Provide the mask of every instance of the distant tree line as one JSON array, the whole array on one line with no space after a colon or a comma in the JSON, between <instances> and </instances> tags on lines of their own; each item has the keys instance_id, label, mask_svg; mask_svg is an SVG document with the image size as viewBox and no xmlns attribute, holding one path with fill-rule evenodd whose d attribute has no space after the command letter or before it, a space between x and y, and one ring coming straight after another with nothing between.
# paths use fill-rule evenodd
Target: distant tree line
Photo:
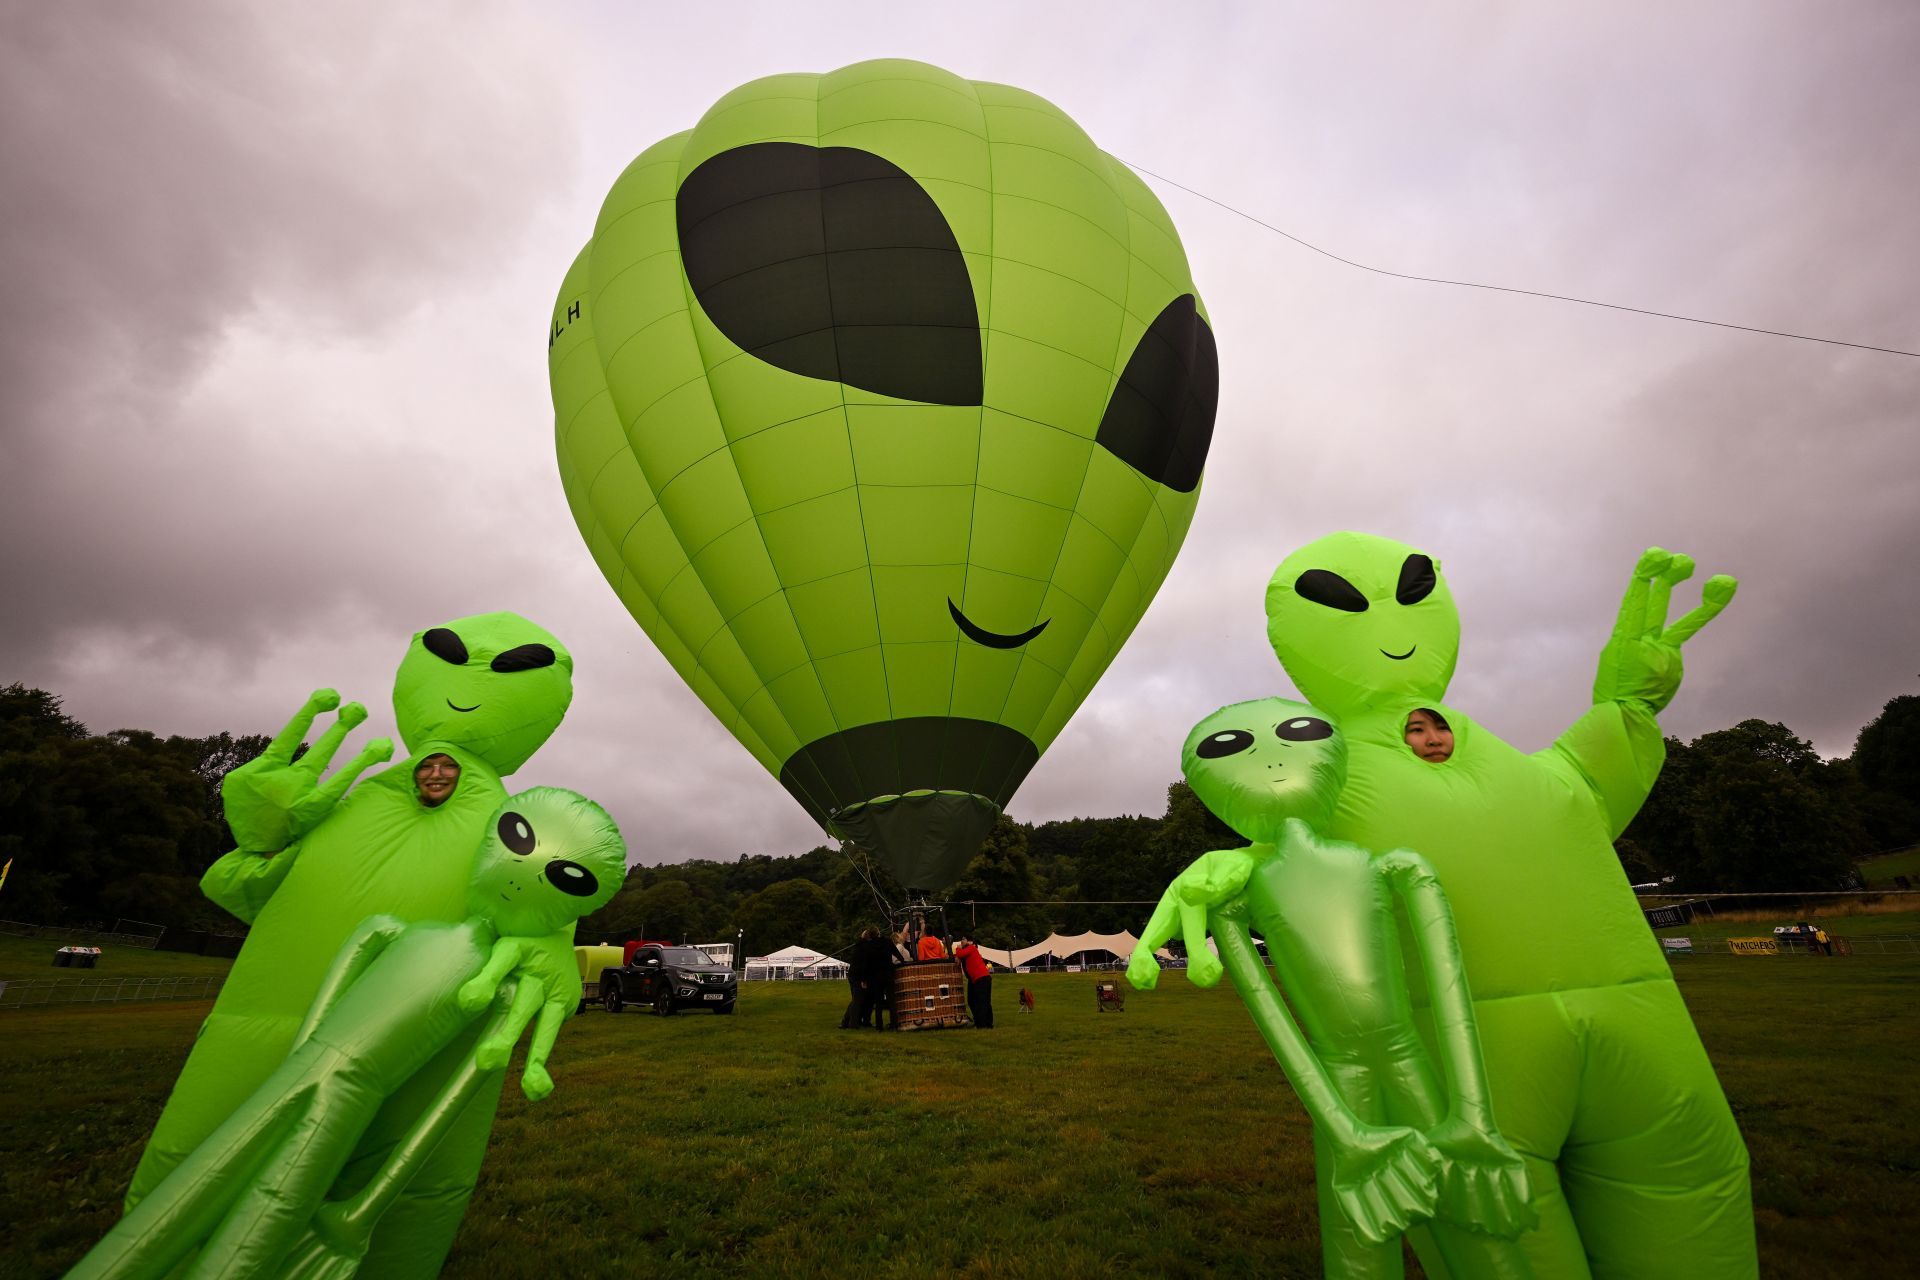
<instances>
[{"instance_id":1,"label":"distant tree line","mask_svg":"<svg viewBox=\"0 0 1920 1280\"><path fill-rule=\"evenodd\" d=\"M57 695L17 684L0 690L0 863L15 863L0 895L0 918L49 923L134 919L183 928L238 928L237 922L199 895L197 879L232 843L219 806L219 779L266 747L264 735L160 738L136 729L96 735L64 713ZM1920 842L1920 695L1891 699L1845 759L1825 760L1784 725L1752 720L1684 742L1668 739L1668 764L1647 803L1615 847L1632 882L1670 881L1671 891L1767 891L1857 887L1856 859ZM1203 807L1184 782L1174 782L1162 813L1026 823L1002 816L948 898L948 923L993 946L1020 946L1059 932L1136 930L1167 881L1203 852L1244 843ZM797 856L752 855L633 868L612 903L581 922L579 940L734 941L756 955L796 943L835 953L905 896L888 874L856 850L821 845Z\"/></svg>"}]
</instances>

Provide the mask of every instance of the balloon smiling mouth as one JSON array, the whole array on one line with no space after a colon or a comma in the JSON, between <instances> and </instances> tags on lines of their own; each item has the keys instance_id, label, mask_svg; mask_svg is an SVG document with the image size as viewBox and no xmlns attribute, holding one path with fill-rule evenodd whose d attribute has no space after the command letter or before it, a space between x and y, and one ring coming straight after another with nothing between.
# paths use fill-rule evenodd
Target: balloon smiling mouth
<instances>
[{"instance_id":1,"label":"balloon smiling mouth","mask_svg":"<svg viewBox=\"0 0 1920 1280\"><path fill-rule=\"evenodd\" d=\"M1398 654L1390 653L1383 649L1379 652L1390 659L1398 661L1410 658L1417 650L1417 644L1404 653Z\"/></svg>"},{"instance_id":2,"label":"balloon smiling mouth","mask_svg":"<svg viewBox=\"0 0 1920 1280\"><path fill-rule=\"evenodd\" d=\"M469 713L479 709L479 704L469 707L464 707L453 703L448 698L447 704L450 708L458 712L465 713Z\"/></svg>"},{"instance_id":3,"label":"balloon smiling mouth","mask_svg":"<svg viewBox=\"0 0 1920 1280\"><path fill-rule=\"evenodd\" d=\"M1006 650L1018 648L1035 638L1049 625L1050 619L1041 622L1026 631L1016 634L997 633L983 629L966 617L949 597L948 603L951 616L963 634L971 640L984 646Z\"/></svg>"}]
</instances>

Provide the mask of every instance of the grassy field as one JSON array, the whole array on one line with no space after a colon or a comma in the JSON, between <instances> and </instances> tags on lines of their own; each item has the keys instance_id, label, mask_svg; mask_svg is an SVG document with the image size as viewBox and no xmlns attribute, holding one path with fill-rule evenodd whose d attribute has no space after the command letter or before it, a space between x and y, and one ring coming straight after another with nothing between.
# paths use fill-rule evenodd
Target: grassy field
<instances>
[{"instance_id":1,"label":"grassy field","mask_svg":"<svg viewBox=\"0 0 1920 1280\"><path fill-rule=\"evenodd\" d=\"M234 962L229 958L208 957L190 953L157 951L103 942L103 953L92 971L53 967L52 959L57 948L70 944L68 939L30 938L0 935L0 981L83 978L206 976L225 974Z\"/></svg>"},{"instance_id":2,"label":"grassy field","mask_svg":"<svg viewBox=\"0 0 1920 1280\"><path fill-rule=\"evenodd\" d=\"M1920 847L1915 847L1864 860L1856 866L1864 882L1870 887L1891 888L1894 884L1894 876L1905 875L1913 882L1920 883Z\"/></svg>"},{"instance_id":3,"label":"grassy field","mask_svg":"<svg viewBox=\"0 0 1920 1280\"><path fill-rule=\"evenodd\" d=\"M1128 994L1126 1013L1096 1013L1092 974L997 980L997 1030L893 1035L836 1031L844 984L751 984L736 1017L589 1013L568 1025L553 1066L560 1090L544 1104L527 1104L510 1085L481 1185L446 1273L450 1276L930 1276L1000 1277L1317 1275L1318 1263L1307 1122L1229 991L1199 992L1171 973L1159 992ZM1676 971L1750 1145L1764 1274L1876 1276L1920 1273L1920 1242L1907 1227L1920 1196L1920 1097L1912 1078L1920 957L1863 955L1842 959L1697 957ZM108 1227L150 1125L208 1005L193 1003L0 1013L0 1221L0 1275L56 1276ZM1037 990L1037 1014L1013 1012L1019 980Z\"/></svg>"}]
</instances>

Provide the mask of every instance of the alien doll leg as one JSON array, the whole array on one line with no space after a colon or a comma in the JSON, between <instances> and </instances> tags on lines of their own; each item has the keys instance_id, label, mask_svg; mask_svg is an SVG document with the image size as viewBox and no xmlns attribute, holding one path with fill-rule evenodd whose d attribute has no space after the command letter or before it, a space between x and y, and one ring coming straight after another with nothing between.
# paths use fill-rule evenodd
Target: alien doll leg
<instances>
[{"instance_id":1,"label":"alien doll leg","mask_svg":"<svg viewBox=\"0 0 1920 1280\"><path fill-rule=\"evenodd\" d=\"M129 1212L185 1160L281 1065L300 1025L299 1016L238 1016L220 1013L217 1006L202 1027L155 1126L133 1176L124 1204Z\"/></svg>"},{"instance_id":2,"label":"alien doll leg","mask_svg":"<svg viewBox=\"0 0 1920 1280\"><path fill-rule=\"evenodd\" d=\"M375 1227L358 1275L413 1280L438 1274L461 1224L487 1150L505 1073L493 1072L466 1104L460 1116ZM370 1127L333 1194L342 1199L364 1186L442 1093L448 1081L463 1069L490 1023L476 1022L421 1070L390 1100Z\"/></svg>"},{"instance_id":3,"label":"alien doll leg","mask_svg":"<svg viewBox=\"0 0 1920 1280\"><path fill-rule=\"evenodd\" d=\"M328 1103L323 1086L337 1059L326 1051L298 1053L239 1106L131 1210L69 1274L84 1280L169 1276L198 1252L203 1262L211 1255L214 1240L244 1200L262 1184L276 1182L285 1163L310 1142Z\"/></svg>"},{"instance_id":4,"label":"alien doll leg","mask_svg":"<svg viewBox=\"0 0 1920 1280\"><path fill-rule=\"evenodd\" d=\"M1578 1108L1561 1163L1566 1192L1597 1279L1748 1280L1758 1274L1747 1152L1736 1123L1678 990L1670 980L1566 992L1567 1003L1580 1014L1588 1035Z\"/></svg>"},{"instance_id":5,"label":"alien doll leg","mask_svg":"<svg viewBox=\"0 0 1920 1280\"><path fill-rule=\"evenodd\" d=\"M1334 1163L1320 1128L1314 1126L1315 1177L1325 1280L1400 1280L1404 1273L1402 1241L1398 1236L1377 1244L1363 1238L1340 1206L1331 1188L1331 1173ZM1366 1068L1352 1064L1341 1064L1328 1059L1327 1072L1357 1117L1368 1124L1386 1124L1386 1107L1379 1090Z\"/></svg>"}]
</instances>

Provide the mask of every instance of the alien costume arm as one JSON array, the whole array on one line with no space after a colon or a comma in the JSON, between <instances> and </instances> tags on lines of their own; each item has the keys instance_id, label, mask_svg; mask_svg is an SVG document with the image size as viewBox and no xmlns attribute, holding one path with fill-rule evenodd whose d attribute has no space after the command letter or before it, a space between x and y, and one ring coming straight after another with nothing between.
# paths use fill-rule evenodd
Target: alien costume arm
<instances>
[{"instance_id":1,"label":"alien costume arm","mask_svg":"<svg viewBox=\"0 0 1920 1280\"><path fill-rule=\"evenodd\" d=\"M1159 966L1153 953L1177 932L1181 933L1188 953L1188 979L1201 987L1215 986L1224 971L1220 961L1207 946L1209 909L1230 901L1242 891L1256 863L1246 848L1212 851L1198 858L1168 885L1147 924L1126 971L1129 982L1138 990L1151 990L1158 984Z\"/></svg>"},{"instance_id":2,"label":"alien costume arm","mask_svg":"<svg viewBox=\"0 0 1920 1280\"><path fill-rule=\"evenodd\" d=\"M1603 809L1611 838L1620 835L1645 800L1664 763L1665 745L1656 718L1677 693L1683 674L1682 645L1724 609L1737 589L1737 580L1721 574L1710 578L1703 587L1703 604L1669 626L1666 621L1673 587L1693 575L1692 558L1653 547L1640 557L1610 638L1601 655L1594 687L1594 706L1538 758L1577 787L1590 789Z\"/></svg>"},{"instance_id":3,"label":"alien costume arm","mask_svg":"<svg viewBox=\"0 0 1920 1280\"><path fill-rule=\"evenodd\" d=\"M1240 902L1213 913L1213 934L1234 985L1326 1145L1331 1167L1320 1172L1358 1233L1370 1243L1384 1242L1432 1214L1436 1204L1436 1152L1418 1132L1409 1128L1376 1126L1363 1122L1347 1104L1281 998L1253 944Z\"/></svg>"},{"instance_id":4,"label":"alien costume arm","mask_svg":"<svg viewBox=\"0 0 1920 1280\"><path fill-rule=\"evenodd\" d=\"M1475 1016L1450 906L1433 868L1415 853L1401 849L1382 856L1378 862L1403 902L1430 992L1436 1038L1446 1077L1449 1114L1425 1134L1443 1157L1440 1173L1441 1208L1451 1220L1511 1239L1538 1221L1529 1203L1524 1161L1499 1132L1495 1122Z\"/></svg>"},{"instance_id":5,"label":"alien costume arm","mask_svg":"<svg viewBox=\"0 0 1920 1280\"><path fill-rule=\"evenodd\" d=\"M359 703L340 704L339 694L330 689L315 690L259 757L229 772L222 781L223 811L239 847L217 860L204 875L200 887L207 898L250 925L287 876L298 853L298 841L330 814L359 775L374 764L392 758L391 740L375 739L323 784L320 779L350 730L366 720L366 709ZM339 707L339 717L298 761L293 756L318 714Z\"/></svg>"}]
</instances>

